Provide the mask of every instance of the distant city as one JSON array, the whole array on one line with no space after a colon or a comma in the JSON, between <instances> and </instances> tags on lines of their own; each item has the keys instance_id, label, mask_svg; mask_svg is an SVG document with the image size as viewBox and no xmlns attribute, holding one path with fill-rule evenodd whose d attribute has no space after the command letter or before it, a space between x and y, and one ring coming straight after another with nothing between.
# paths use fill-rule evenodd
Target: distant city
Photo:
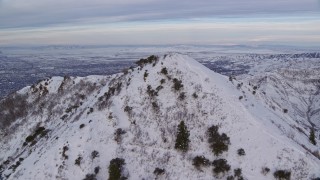
<instances>
[{"instance_id":1,"label":"distant city","mask_svg":"<svg viewBox=\"0 0 320 180\"><path fill-rule=\"evenodd\" d=\"M34 84L43 79L54 76L77 76L100 75L108 75L120 72L124 69L135 65L135 61L148 56L152 54L161 55L171 51L187 54L199 61L211 69L225 75L237 75L249 73L250 67L254 65L250 62L255 56L239 56L242 62L237 62L237 57L230 57L230 54L245 54L250 52L260 54L269 54L259 58L262 59L275 59L271 54L279 54L282 52L288 52L288 50L279 51L277 47L263 47L255 48L243 46L183 46L178 46L122 46L52 46L30 47L4 47L0 48L0 98L1 98L26 86ZM320 54L310 54L316 57ZM305 52L305 49L300 52ZM309 54L304 56L311 56ZM295 52L298 52L295 48Z\"/></svg>"}]
</instances>

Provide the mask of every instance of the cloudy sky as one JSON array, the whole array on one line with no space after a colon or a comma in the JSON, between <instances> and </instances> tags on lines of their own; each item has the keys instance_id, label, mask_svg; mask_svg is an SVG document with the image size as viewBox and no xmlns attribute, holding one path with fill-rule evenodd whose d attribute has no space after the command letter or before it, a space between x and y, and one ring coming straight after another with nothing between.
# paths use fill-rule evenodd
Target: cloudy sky
<instances>
[{"instance_id":1,"label":"cloudy sky","mask_svg":"<svg viewBox=\"0 0 320 180\"><path fill-rule=\"evenodd\" d=\"M320 0L182 0L178 1L169 0L71 0L0 0L0 45L12 45L19 44L23 45L52 44L93 44L116 45L153 44L272 44L314 46L320 46Z\"/></svg>"}]
</instances>

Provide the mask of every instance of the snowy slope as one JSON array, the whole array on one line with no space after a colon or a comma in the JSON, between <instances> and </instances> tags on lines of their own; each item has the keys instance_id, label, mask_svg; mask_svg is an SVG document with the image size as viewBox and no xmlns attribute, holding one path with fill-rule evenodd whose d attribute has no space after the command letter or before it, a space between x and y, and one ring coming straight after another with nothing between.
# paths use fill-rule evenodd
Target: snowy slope
<instances>
[{"instance_id":1,"label":"snowy slope","mask_svg":"<svg viewBox=\"0 0 320 180\"><path fill-rule=\"evenodd\" d=\"M0 157L2 178L7 179L83 179L88 174L93 174L95 167L101 167L96 179L108 179L108 167L111 159L117 158L123 158L125 162L123 173L130 179L214 179L212 166L203 168L201 172L192 165L192 159L196 156L203 155L211 161L221 158L226 159L232 168L221 179L233 174L234 169L241 168L244 179L273 179L273 172L280 169L291 170L291 179L308 179L320 177L320 161L312 152L319 150L319 145L315 146L308 142L308 138L305 134L301 134L297 128L292 128L288 122L292 121L295 126L300 127L299 123L294 121L288 114L274 112L266 103L260 93L253 95L249 85L244 85L238 89L236 80L231 81L226 77L213 72L188 56L173 53L159 58L156 62L145 64L122 73L108 76L70 77L55 77L43 81L32 87L27 87L21 90L17 94L27 95L28 109L26 114L0 132L0 146L1 152ZM208 145L206 131L211 125L219 125L219 132L228 134L231 143L228 150L218 157L214 155ZM178 151L174 148L178 125L183 119L190 132L190 149L185 153ZM173 90L174 78L181 80L183 87L179 90ZM156 167L166 170L163 175L157 176L153 173ZM289 131L295 134L296 141L286 135L283 131ZM260 172L264 166L270 168L270 172L264 175ZM46 133L35 134L39 127L44 127ZM25 144L26 138L30 135L34 135L34 140ZM239 156L237 152L242 147L245 151L245 156ZM94 151L99 151L99 156L94 158L90 155ZM123 129L121 135L117 136L115 132L119 128ZM76 165L75 160L82 156L80 163ZM163 68L167 69L167 74L161 73ZM240 101L239 96L245 96ZM186 98L182 98L184 92ZM165 82L161 83L162 78Z\"/></svg>"},{"instance_id":2,"label":"snowy slope","mask_svg":"<svg viewBox=\"0 0 320 180\"><path fill-rule=\"evenodd\" d=\"M254 93L257 100L262 102L263 105L269 107L273 113L282 119L281 123L277 122L275 123L282 133L303 146L307 151L314 152L319 152L319 148L313 146L310 150L308 137L311 129L315 130L316 137L320 137L319 131L320 127L319 121L320 115L320 58L319 53L310 53L286 54L282 52L281 54L225 54L225 55L209 57L204 61L207 66L224 74L234 76L238 81L241 86L241 91ZM292 131L292 128L300 131L296 137L296 131ZM269 118L271 122L275 121ZM288 112L284 113L285 109Z\"/></svg>"}]
</instances>

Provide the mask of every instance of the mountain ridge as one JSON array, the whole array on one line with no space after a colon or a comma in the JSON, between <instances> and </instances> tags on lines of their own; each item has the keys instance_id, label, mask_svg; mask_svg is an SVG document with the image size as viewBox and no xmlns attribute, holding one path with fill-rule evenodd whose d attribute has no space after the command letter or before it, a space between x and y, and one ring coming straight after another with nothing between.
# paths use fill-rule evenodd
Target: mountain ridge
<instances>
[{"instance_id":1,"label":"mountain ridge","mask_svg":"<svg viewBox=\"0 0 320 180\"><path fill-rule=\"evenodd\" d=\"M273 177L272 173L280 169L290 170L292 179L307 179L319 177L320 164L318 159L295 142L282 134L270 120L279 121L290 117L273 113L269 108L252 93L253 87L244 85L237 89L238 81L213 72L189 57L174 53L161 57L152 56L141 61L138 67L129 69L125 72L109 76L69 77L54 77L31 87L26 87L17 93L22 94L27 94L30 107L26 117L16 121L16 131L10 136L16 136L1 141L1 149L8 149L0 158L2 163L9 159L9 163L0 171L5 177L11 174L7 179L78 179L85 178L86 174L92 174L95 167L101 168L95 178L100 179L108 177L107 167L112 158L123 158L125 162L124 174L130 179L212 179L214 175L210 166L199 171L192 164L192 159L197 156L204 156L211 161L221 158L226 159L232 168L222 178L233 175L233 170L241 167L243 178L248 179L269 179ZM214 156L208 145L206 131L212 125L219 126L219 133L225 133L231 138L228 151L219 156ZM190 150L186 153L182 153L174 149L178 123L183 120L190 131ZM165 173L161 175L152 174L155 168L165 169ZM34 137L38 142L29 142L23 146L28 135ZM46 134L35 134L39 127L44 127ZM268 167L271 172L263 176L261 172L264 167ZM238 156L237 151L243 147L246 156ZM93 159L90 156L93 151L98 151L100 156ZM24 158L16 168L9 168L17 163L19 158ZM75 161L80 157L81 164L77 165ZM306 147L316 149L311 144ZM19 149L13 153L9 149ZM297 134L297 138L305 138Z\"/></svg>"}]
</instances>

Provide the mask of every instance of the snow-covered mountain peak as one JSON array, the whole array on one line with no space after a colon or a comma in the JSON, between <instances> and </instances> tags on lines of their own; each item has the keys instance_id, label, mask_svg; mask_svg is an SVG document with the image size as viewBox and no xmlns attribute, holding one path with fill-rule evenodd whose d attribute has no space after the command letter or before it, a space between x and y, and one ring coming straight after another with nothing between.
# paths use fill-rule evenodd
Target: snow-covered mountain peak
<instances>
[{"instance_id":1,"label":"snow-covered mountain peak","mask_svg":"<svg viewBox=\"0 0 320 180\"><path fill-rule=\"evenodd\" d=\"M130 179L211 179L216 178L227 179L271 179L279 175L289 176L293 179L307 179L319 177L320 163L316 153L320 146L309 143L307 136L299 131L299 124L294 122L286 113L275 111L266 104L260 91L251 85L242 83L211 71L190 57L176 53L171 53L161 57L153 56L137 61L137 67L126 69L121 73L108 76L67 77L54 77L25 88L1 102L1 117L7 120L1 123L0 146L3 153L0 154L0 174L3 179L103 179L110 178L110 163L115 162L121 165L121 175ZM182 120L189 134L189 142L187 148L183 150L176 146ZM287 134L293 134L293 138Z\"/></svg>"}]
</instances>

